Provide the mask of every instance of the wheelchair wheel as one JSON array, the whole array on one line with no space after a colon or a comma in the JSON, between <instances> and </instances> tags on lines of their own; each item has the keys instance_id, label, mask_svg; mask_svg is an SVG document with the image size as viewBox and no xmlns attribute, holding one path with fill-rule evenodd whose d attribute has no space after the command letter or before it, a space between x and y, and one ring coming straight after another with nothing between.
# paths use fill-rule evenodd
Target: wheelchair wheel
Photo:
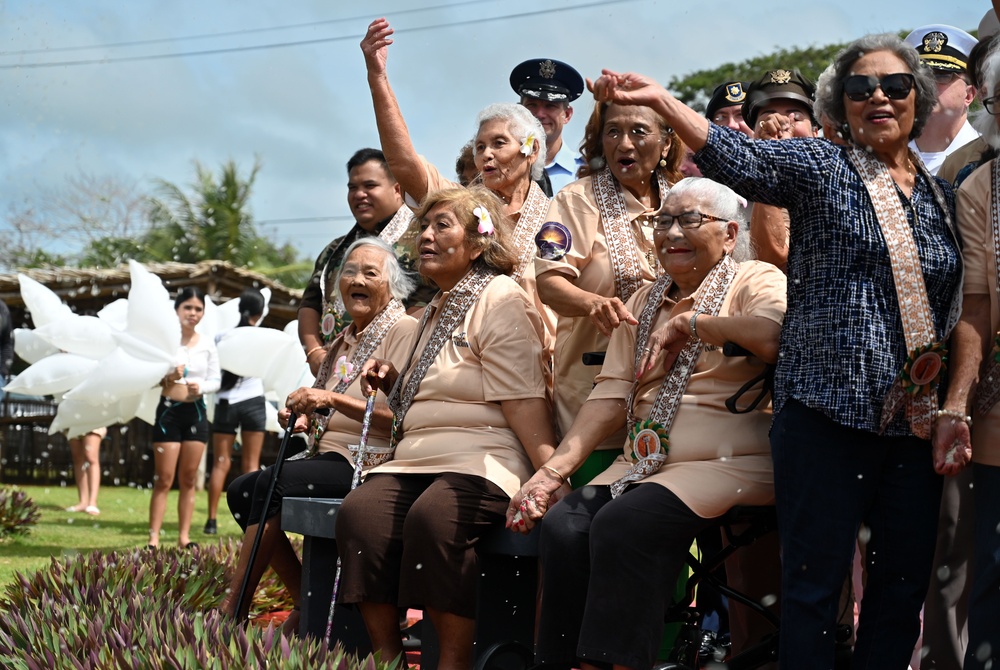
<instances>
[{"instance_id":1,"label":"wheelchair wheel","mask_svg":"<svg viewBox=\"0 0 1000 670\"><path fill-rule=\"evenodd\" d=\"M473 670L526 670L533 665L533 653L531 649L516 641L494 643L486 650L473 666Z\"/></svg>"}]
</instances>

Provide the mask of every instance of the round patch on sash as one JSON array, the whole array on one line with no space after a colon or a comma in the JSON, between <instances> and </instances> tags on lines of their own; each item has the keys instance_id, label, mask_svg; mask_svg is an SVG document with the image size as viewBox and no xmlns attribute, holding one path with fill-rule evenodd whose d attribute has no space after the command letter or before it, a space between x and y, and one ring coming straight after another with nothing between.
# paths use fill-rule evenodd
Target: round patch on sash
<instances>
[{"instance_id":1,"label":"round patch on sash","mask_svg":"<svg viewBox=\"0 0 1000 670\"><path fill-rule=\"evenodd\" d=\"M539 257L545 260L558 260L564 257L572 247L572 237L570 231L561 223L551 221L542 225L534 239L539 251Z\"/></svg>"},{"instance_id":2,"label":"round patch on sash","mask_svg":"<svg viewBox=\"0 0 1000 670\"><path fill-rule=\"evenodd\" d=\"M909 354L901 375L902 385L905 391L913 395L928 393L936 388L943 374L947 368L947 349L943 342L921 346Z\"/></svg>"},{"instance_id":3,"label":"round patch on sash","mask_svg":"<svg viewBox=\"0 0 1000 670\"><path fill-rule=\"evenodd\" d=\"M666 428L658 422L647 419L636 424L633 428L629 436L632 452L633 461L640 461L653 455L660 454L667 455L669 448L669 440Z\"/></svg>"}]
</instances>

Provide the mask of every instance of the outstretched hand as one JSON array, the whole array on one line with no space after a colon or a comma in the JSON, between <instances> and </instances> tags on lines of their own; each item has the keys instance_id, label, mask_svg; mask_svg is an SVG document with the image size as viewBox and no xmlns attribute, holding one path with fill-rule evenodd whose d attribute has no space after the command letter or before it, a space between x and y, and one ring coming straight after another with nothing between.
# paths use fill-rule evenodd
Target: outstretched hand
<instances>
[{"instance_id":1,"label":"outstretched hand","mask_svg":"<svg viewBox=\"0 0 1000 670\"><path fill-rule=\"evenodd\" d=\"M601 75L596 81L586 80L588 89L593 93L597 102L609 102L624 105L653 106L656 101L662 99L665 95L669 95L664 87L652 79L636 73L628 73L620 74L604 68Z\"/></svg>"},{"instance_id":2,"label":"outstretched hand","mask_svg":"<svg viewBox=\"0 0 1000 670\"><path fill-rule=\"evenodd\" d=\"M369 26L367 32L360 44L369 74L376 74L380 75L386 72L388 46L394 42L390 37L394 32L385 17L374 20Z\"/></svg>"}]
</instances>

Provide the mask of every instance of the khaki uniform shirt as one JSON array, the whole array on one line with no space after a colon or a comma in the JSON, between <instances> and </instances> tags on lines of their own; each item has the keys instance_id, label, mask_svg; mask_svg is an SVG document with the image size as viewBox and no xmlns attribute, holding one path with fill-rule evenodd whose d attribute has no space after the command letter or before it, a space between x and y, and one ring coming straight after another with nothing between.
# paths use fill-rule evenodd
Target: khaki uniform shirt
<instances>
[{"instance_id":1,"label":"khaki uniform shirt","mask_svg":"<svg viewBox=\"0 0 1000 670\"><path fill-rule=\"evenodd\" d=\"M577 288L606 297L615 297L614 275L603 224L598 210L591 177L586 177L564 187L552 201L547 220L559 222L567 228L572 236L570 248L564 257L555 261L535 258L535 273L539 276L548 272L558 272L569 278ZM585 366L582 361L582 354L592 352L605 352L609 339L600 333L587 316L569 317L557 315L556 338L554 353L554 402L557 425L562 434L566 433L591 391L600 366ZM644 282L653 282L657 276L652 227L643 224L652 213L626 190L624 194L633 239L639 249L639 262ZM619 449L624 436L621 432L604 443L597 449Z\"/></svg>"},{"instance_id":2,"label":"khaki uniform shirt","mask_svg":"<svg viewBox=\"0 0 1000 670\"><path fill-rule=\"evenodd\" d=\"M659 484L671 490L694 512L704 518L714 518L723 514L735 505L764 505L774 503L773 472L768 434L771 418L770 403L745 414L731 414L724 403L748 381L764 370L764 364L755 358L724 356L721 350L703 351L696 363L669 434L670 443L667 462L658 471L640 482ZM767 263L750 261L741 264L720 310L720 316L758 316L781 324L786 306L786 277L780 270ZM611 340L607 358L590 398L626 399L634 381L634 356L637 327L626 324L616 330ZM635 414L640 420L648 417L657 393L665 378L662 365L649 371L638 387ZM625 475L630 465L630 446L626 441L622 456L590 483L608 485ZM690 297L675 303L666 299L654 319L652 329L660 328L670 317L694 308ZM638 315L646 303L652 287L646 286L638 291L628 303L632 313Z\"/></svg>"},{"instance_id":3,"label":"khaki uniform shirt","mask_svg":"<svg viewBox=\"0 0 1000 670\"><path fill-rule=\"evenodd\" d=\"M480 476L490 481L512 496L534 472L530 459L503 414L501 401L546 397L542 352L543 327L528 295L509 277L499 276L492 280L441 349L422 381L403 422L403 436L397 446L393 460L371 470L380 473L434 474L448 472ZM411 367L416 364L439 316L435 312L421 334ZM438 310L446 294L440 293L427 308Z\"/></svg>"},{"instance_id":4,"label":"khaki uniform shirt","mask_svg":"<svg viewBox=\"0 0 1000 670\"><path fill-rule=\"evenodd\" d=\"M360 436L361 423L339 412L332 412L325 431L318 442L317 449L318 453L333 452L339 453L351 463L354 456L350 453L349 445L358 445ZM403 315L388 331L379 345L375 347L371 357L389 360L398 366L404 363L417 322L413 317ZM334 351L330 351L327 355L338 359L345 355L349 361L357 350L360 334L355 332L355 324L351 323L345 330L341 345ZM389 447L389 432L370 425L367 445L378 447ZM359 381L355 380L344 390L344 395L358 400L365 401ZM331 391L337 386L340 380L334 371L326 385L326 390ZM375 400L385 403L387 398L380 392Z\"/></svg>"},{"instance_id":5,"label":"khaki uniform shirt","mask_svg":"<svg viewBox=\"0 0 1000 670\"><path fill-rule=\"evenodd\" d=\"M957 193L957 222L963 245L962 253L965 266L963 295L988 294L990 299L990 340L1000 328L1000 293L998 295L996 257L994 252L991 217L992 199L992 160L979 168L963 182ZM985 417L976 412L973 416L972 445L974 462L992 466L1000 466L1000 403L997 403Z\"/></svg>"}]
</instances>

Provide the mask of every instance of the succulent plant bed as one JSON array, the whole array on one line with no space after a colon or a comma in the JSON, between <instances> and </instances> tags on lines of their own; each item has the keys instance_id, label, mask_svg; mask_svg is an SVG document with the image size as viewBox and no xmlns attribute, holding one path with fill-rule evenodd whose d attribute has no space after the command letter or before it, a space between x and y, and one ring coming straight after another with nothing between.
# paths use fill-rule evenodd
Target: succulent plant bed
<instances>
[{"instance_id":1,"label":"succulent plant bed","mask_svg":"<svg viewBox=\"0 0 1000 670\"><path fill-rule=\"evenodd\" d=\"M16 487L0 487L0 540L8 537L27 534L40 518L40 512L38 507L25 491Z\"/></svg>"},{"instance_id":2,"label":"succulent plant bed","mask_svg":"<svg viewBox=\"0 0 1000 670\"><path fill-rule=\"evenodd\" d=\"M194 550L181 550L171 545L169 533L177 528L168 524L160 550L145 550L148 493L140 489L102 488L100 517L64 512L64 508L77 500L73 488L24 487L42 513L30 533L0 541L0 667L20 670L134 668L324 668L377 670L382 665L369 658L359 661L337 649L329 649L315 641L283 639L275 627L265 625L238 626L217 611L228 586L228 572L235 563L239 528L231 518L219 518L219 535L209 540L194 533L201 546ZM270 571L254 596L252 614L266 621L269 613L290 609L291 602ZM205 517L203 495L199 495L194 527L199 529ZM169 510L177 498L172 493Z\"/></svg>"}]
</instances>

